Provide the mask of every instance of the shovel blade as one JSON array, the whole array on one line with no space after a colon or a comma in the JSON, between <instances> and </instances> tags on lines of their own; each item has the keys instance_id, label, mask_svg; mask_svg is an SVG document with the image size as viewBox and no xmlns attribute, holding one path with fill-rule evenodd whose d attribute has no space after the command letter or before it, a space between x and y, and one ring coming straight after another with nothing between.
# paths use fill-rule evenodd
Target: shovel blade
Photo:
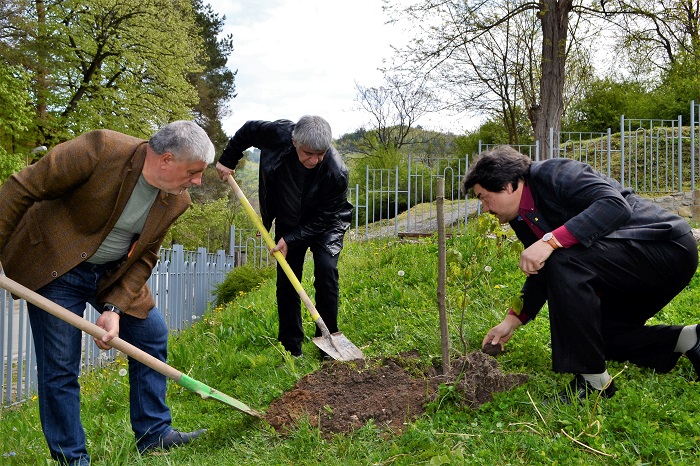
<instances>
[{"instance_id":1,"label":"shovel blade","mask_svg":"<svg viewBox=\"0 0 700 466\"><path fill-rule=\"evenodd\" d=\"M348 361L364 359L362 351L340 332L333 333L322 336L313 338L313 343L335 360Z\"/></svg>"}]
</instances>

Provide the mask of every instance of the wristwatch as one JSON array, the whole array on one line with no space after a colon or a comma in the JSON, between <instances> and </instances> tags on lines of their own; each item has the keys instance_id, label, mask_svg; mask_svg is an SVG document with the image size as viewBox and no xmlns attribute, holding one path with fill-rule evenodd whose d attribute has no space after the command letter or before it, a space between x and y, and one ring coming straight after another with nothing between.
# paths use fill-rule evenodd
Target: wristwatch
<instances>
[{"instance_id":1,"label":"wristwatch","mask_svg":"<svg viewBox=\"0 0 700 466\"><path fill-rule=\"evenodd\" d=\"M557 249L560 247L555 238L551 232L548 232L543 235L542 240L548 243L552 246L553 249Z\"/></svg>"},{"instance_id":2,"label":"wristwatch","mask_svg":"<svg viewBox=\"0 0 700 466\"><path fill-rule=\"evenodd\" d=\"M124 313L118 307L111 304L106 304L103 309L103 311L109 311L113 312L118 315L120 316Z\"/></svg>"}]
</instances>

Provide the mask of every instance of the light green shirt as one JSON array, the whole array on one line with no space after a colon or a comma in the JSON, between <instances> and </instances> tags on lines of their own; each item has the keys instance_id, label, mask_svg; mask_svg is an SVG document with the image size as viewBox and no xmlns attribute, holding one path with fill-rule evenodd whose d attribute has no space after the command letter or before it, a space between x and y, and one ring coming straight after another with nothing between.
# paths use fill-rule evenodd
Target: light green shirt
<instances>
[{"instance_id":1,"label":"light green shirt","mask_svg":"<svg viewBox=\"0 0 700 466\"><path fill-rule=\"evenodd\" d=\"M94 264L102 264L122 258L128 253L135 236L141 233L149 211L160 190L148 184L145 178L141 175L123 212L112 230L95 253L87 261Z\"/></svg>"}]
</instances>

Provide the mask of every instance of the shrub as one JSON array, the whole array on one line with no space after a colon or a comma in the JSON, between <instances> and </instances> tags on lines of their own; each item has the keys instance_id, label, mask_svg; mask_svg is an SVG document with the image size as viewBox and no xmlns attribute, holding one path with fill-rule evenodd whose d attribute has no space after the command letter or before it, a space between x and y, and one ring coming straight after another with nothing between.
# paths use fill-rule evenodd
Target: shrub
<instances>
[{"instance_id":1,"label":"shrub","mask_svg":"<svg viewBox=\"0 0 700 466\"><path fill-rule=\"evenodd\" d=\"M216 286L214 292L217 297L216 306L225 304L232 301L241 295L256 288L261 284L275 275L275 267L271 266L260 268L248 264L236 267L228 273L223 281Z\"/></svg>"}]
</instances>

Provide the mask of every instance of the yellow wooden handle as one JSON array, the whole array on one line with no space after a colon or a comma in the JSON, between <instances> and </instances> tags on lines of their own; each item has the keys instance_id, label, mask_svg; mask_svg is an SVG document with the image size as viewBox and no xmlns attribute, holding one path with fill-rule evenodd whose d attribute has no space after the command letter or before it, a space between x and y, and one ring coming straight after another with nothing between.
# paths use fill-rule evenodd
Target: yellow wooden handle
<instances>
[{"instance_id":1,"label":"yellow wooden handle","mask_svg":"<svg viewBox=\"0 0 700 466\"><path fill-rule=\"evenodd\" d=\"M275 251L273 255L282 268L303 302L309 311L314 322L318 323L322 331L324 331L325 323L320 319L320 315L286 260L284 256L279 251ZM229 175L227 181L243 206L245 210L258 229L266 243L271 250L275 248L276 244L259 217L233 177ZM326 328L325 332L329 332Z\"/></svg>"}]
</instances>

